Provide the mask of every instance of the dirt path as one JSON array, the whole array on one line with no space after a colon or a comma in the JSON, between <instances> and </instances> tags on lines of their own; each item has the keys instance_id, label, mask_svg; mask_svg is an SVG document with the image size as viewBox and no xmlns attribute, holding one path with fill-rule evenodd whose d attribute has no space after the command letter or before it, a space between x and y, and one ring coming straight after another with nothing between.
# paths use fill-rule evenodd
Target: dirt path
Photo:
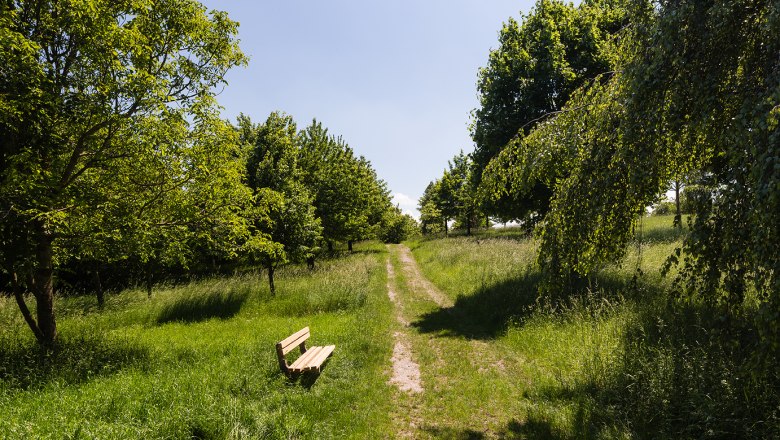
<instances>
[{"instance_id":1,"label":"dirt path","mask_svg":"<svg viewBox=\"0 0 780 440\"><path fill-rule=\"evenodd\" d=\"M411 351L406 341L406 337L402 331L396 331L393 335L395 343L391 360L392 368L392 375L390 379L390 383L396 385L402 391L413 393L419 393L423 391L420 376L420 370L419 365L413 359ZM388 259L387 264L388 279L387 286L387 290L390 300L394 303L397 321L406 329L410 324L403 318L398 296L395 292L395 275L394 268Z\"/></svg>"},{"instance_id":2,"label":"dirt path","mask_svg":"<svg viewBox=\"0 0 780 440\"><path fill-rule=\"evenodd\" d=\"M391 256L387 261L388 283L388 295L394 305L397 325L393 331L395 345L392 357L392 378L388 381L400 391L395 393L393 417L396 438L502 438L497 428L503 422L492 416L491 405L495 400L492 396L482 394L485 388L512 375L518 376L515 366L518 362L486 341L467 337L443 338L447 331L446 325L439 331L421 330L419 323L432 313L447 321L458 321L460 314L451 298L436 287L422 272L410 249L403 245L387 245ZM442 318L441 311L449 314L451 318ZM460 416L453 416L452 412L460 412ZM485 437L470 437L476 433ZM416 361L426 368L422 371Z\"/></svg>"},{"instance_id":3,"label":"dirt path","mask_svg":"<svg viewBox=\"0 0 780 440\"><path fill-rule=\"evenodd\" d=\"M407 275L408 283L412 290L424 292L441 308L451 308L454 302L437 289L422 273L416 261L412 255L410 249L406 246L400 244L397 248L400 260L403 265L403 270Z\"/></svg>"}]
</instances>

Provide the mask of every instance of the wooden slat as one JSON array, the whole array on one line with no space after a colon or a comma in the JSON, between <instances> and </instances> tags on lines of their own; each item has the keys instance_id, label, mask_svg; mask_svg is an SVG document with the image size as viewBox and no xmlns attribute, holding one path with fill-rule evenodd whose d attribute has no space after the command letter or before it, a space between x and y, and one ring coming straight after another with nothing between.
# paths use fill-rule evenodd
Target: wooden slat
<instances>
[{"instance_id":1,"label":"wooden slat","mask_svg":"<svg viewBox=\"0 0 780 440\"><path fill-rule=\"evenodd\" d=\"M322 364L332 353L335 349L335 345L330 345L324 347L318 352L316 356L309 360L306 371L312 371L319 372Z\"/></svg>"},{"instance_id":2,"label":"wooden slat","mask_svg":"<svg viewBox=\"0 0 780 440\"><path fill-rule=\"evenodd\" d=\"M291 365L290 364L289 370L294 373L297 373L305 371L311 360L316 357L323 347L312 347L303 354Z\"/></svg>"},{"instance_id":3,"label":"wooden slat","mask_svg":"<svg viewBox=\"0 0 780 440\"><path fill-rule=\"evenodd\" d=\"M310 336L309 327L305 327L277 344L277 349L281 350L282 355L285 355L296 348L302 343L306 341Z\"/></svg>"}]
</instances>

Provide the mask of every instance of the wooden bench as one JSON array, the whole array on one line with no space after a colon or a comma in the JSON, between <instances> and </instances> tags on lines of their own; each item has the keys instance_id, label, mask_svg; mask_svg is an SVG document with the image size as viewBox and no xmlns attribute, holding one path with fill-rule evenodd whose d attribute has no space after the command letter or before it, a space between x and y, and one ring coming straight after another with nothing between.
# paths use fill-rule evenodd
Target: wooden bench
<instances>
[{"instance_id":1,"label":"wooden bench","mask_svg":"<svg viewBox=\"0 0 780 440\"><path fill-rule=\"evenodd\" d=\"M318 346L314 346L307 349L304 342L310 337L310 331L308 327L302 329L276 344L276 349L281 370L288 375L295 375L307 372L312 372L319 373L321 366L332 353L335 349L335 345L331 345L322 347ZM286 355L296 348L300 347L301 355L291 364L287 364Z\"/></svg>"}]
</instances>

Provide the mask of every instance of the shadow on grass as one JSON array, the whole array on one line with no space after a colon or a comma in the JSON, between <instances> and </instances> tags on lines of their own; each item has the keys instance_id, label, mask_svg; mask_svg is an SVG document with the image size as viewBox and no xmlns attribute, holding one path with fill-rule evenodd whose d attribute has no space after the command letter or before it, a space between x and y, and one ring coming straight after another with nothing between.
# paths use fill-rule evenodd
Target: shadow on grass
<instances>
[{"instance_id":1,"label":"shadow on grass","mask_svg":"<svg viewBox=\"0 0 780 440\"><path fill-rule=\"evenodd\" d=\"M637 305L638 313L624 334L621 357L615 364L588 371L585 377L573 384L565 384L533 390L524 397L544 407L572 408L571 425L562 427L552 423L546 414L532 412L521 422L508 427L504 438L606 438L615 437L638 438L734 438L746 439L780 438L780 415L776 412L780 398L780 365L776 358L764 356L753 321L749 318L725 317L720 310L699 304L668 303L657 307Z\"/></svg>"},{"instance_id":2,"label":"shadow on grass","mask_svg":"<svg viewBox=\"0 0 780 440\"><path fill-rule=\"evenodd\" d=\"M481 432L469 429L462 430L450 427L432 426L423 426L421 429L432 437L437 439L456 440L480 440L486 438L485 434Z\"/></svg>"},{"instance_id":3,"label":"shadow on grass","mask_svg":"<svg viewBox=\"0 0 780 440\"><path fill-rule=\"evenodd\" d=\"M538 273L530 273L518 278L483 288L473 294L466 296L459 296L452 307L439 309L425 314L411 324L424 333L440 333L445 336L462 336L475 339L492 339L504 332L511 321L528 313L531 305L535 303L537 296L537 288L541 277Z\"/></svg>"},{"instance_id":4,"label":"shadow on grass","mask_svg":"<svg viewBox=\"0 0 780 440\"><path fill-rule=\"evenodd\" d=\"M555 440L569 438L569 437L561 434L548 422L542 419L533 418L521 423L514 419L510 420L505 427L492 435L500 439L548 439ZM480 440L488 438L486 433L471 429L461 429L449 427L433 426L425 426L420 429L435 439L450 440Z\"/></svg>"},{"instance_id":5,"label":"shadow on grass","mask_svg":"<svg viewBox=\"0 0 780 440\"><path fill-rule=\"evenodd\" d=\"M156 323L161 324L172 322L198 322L213 318L217 318L226 319L235 316L240 310L249 295L248 291L235 292L237 291L230 291L226 292L214 292L206 294L185 296L177 299L165 305L157 316Z\"/></svg>"},{"instance_id":6,"label":"shadow on grass","mask_svg":"<svg viewBox=\"0 0 780 440\"><path fill-rule=\"evenodd\" d=\"M538 307L538 293L542 275L537 271L528 271L516 278L483 287L473 294L459 296L452 307L440 309L424 314L416 321L411 324L424 333L438 333L443 336L457 336L475 339L493 339L503 334L512 322L521 321ZM656 298L663 293L662 287L656 283L641 280L636 284L621 277L604 274L589 280L582 280L579 287L549 300L557 307L567 308L574 300L580 304L586 304L590 301L598 302L606 298L609 302L622 301L626 298L645 300Z\"/></svg>"},{"instance_id":7,"label":"shadow on grass","mask_svg":"<svg viewBox=\"0 0 780 440\"><path fill-rule=\"evenodd\" d=\"M95 378L110 375L128 367L148 365L150 354L147 349L126 340L102 338L98 336L82 337L61 340L54 351L44 350L34 342L14 343L7 341L0 342L0 381L4 387L12 389L33 389L40 388L51 382L74 384L85 382Z\"/></svg>"},{"instance_id":8,"label":"shadow on grass","mask_svg":"<svg viewBox=\"0 0 780 440\"><path fill-rule=\"evenodd\" d=\"M600 390L595 396L603 407L616 406L628 424L644 436L659 438L780 438L780 415L777 410L780 399L780 364L777 358L767 354L767 346L761 342L760 332L750 314L725 314L722 309L701 304L681 304L669 302L663 307L644 309L633 327L625 335L622 369L612 382L613 387Z\"/></svg>"}]
</instances>

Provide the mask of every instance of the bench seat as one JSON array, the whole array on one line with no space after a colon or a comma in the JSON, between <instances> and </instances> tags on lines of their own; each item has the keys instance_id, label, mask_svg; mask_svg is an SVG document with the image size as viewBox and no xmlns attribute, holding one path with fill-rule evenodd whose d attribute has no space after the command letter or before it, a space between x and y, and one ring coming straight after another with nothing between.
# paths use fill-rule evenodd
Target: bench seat
<instances>
[{"instance_id":1,"label":"bench seat","mask_svg":"<svg viewBox=\"0 0 780 440\"><path fill-rule=\"evenodd\" d=\"M333 352L336 345L320 346L315 346L307 349L305 345L306 340L310 337L310 331L307 326L275 345L281 370L288 375L295 375L307 372L320 373L322 365ZM292 364L288 364L285 356L297 347L300 348L301 355Z\"/></svg>"},{"instance_id":2,"label":"bench seat","mask_svg":"<svg viewBox=\"0 0 780 440\"><path fill-rule=\"evenodd\" d=\"M318 346L311 347L294 362L288 368L291 373L298 374L309 371L319 373L321 366L327 358L331 355L335 348L335 345L331 345L322 347Z\"/></svg>"}]
</instances>

